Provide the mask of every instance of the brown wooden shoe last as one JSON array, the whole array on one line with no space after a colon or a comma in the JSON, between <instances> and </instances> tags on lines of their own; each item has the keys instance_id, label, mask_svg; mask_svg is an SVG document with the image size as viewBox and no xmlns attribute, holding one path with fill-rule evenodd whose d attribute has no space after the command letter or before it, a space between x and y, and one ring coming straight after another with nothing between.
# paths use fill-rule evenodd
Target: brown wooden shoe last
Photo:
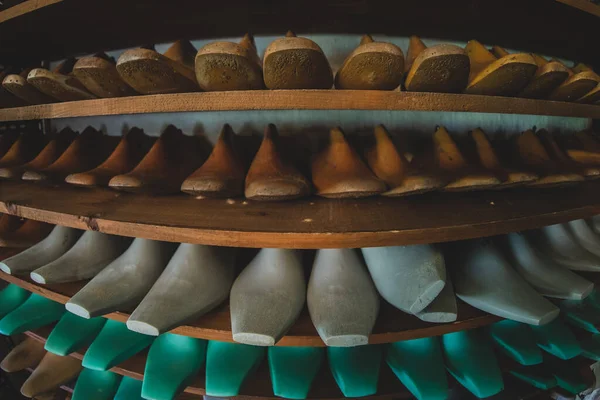
<instances>
[{"instance_id":1,"label":"brown wooden shoe last","mask_svg":"<svg viewBox=\"0 0 600 400\"><path fill-rule=\"evenodd\" d=\"M330 65L321 48L314 41L300 37L296 37L294 33L288 32L284 38L276 39L265 50L263 65L264 82L268 89L331 89L333 82L333 75Z\"/></svg>"},{"instance_id":2,"label":"brown wooden shoe last","mask_svg":"<svg viewBox=\"0 0 600 400\"><path fill-rule=\"evenodd\" d=\"M107 136L89 126L78 136L73 141L65 151L61 154L59 158L46 168L36 171L32 169L27 169L22 176L23 180L42 181L46 180L63 181L70 174L81 172L94 168L104 161L115 148L120 138Z\"/></svg>"},{"instance_id":3,"label":"brown wooden shoe last","mask_svg":"<svg viewBox=\"0 0 600 400\"><path fill-rule=\"evenodd\" d=\"M36 157L47 143L47 138L40 132L35 131L31 132L26 132L20 135L19 137L6 153L0 159L0 168L8 168L24 164L30 161Z\"/></svg>"},{"instance_id":4,"label":"brown wooden shoe last","mask_svg":"<svg viewBox=\"0 0 600 400\"><path fill-rule=\"evenodd\" d=\"M28 337L12 349L4 359L0 362L0 368L4 371L10 373L21 371L30 368L34 368L38 365L45 355L46 351L44 348L44 344L37 340L29 337Z\"/></svg>"},{"instance_id":5,"label":"brown wooden shoe last","mask_svg":"<svg viewBox=\"0 0 600 400\"><path fill-rule=\"evenodd\" d=\"M27 82L43 93L59 101L73 101L95 99L96 97L86 89L80 81L73 75L72 70L76 60L72 58L66 60L51 71L43 68L35 68L31 70L27 76Z\"/></svg>"},{"instance_id":6,"label":"brown wooden shoe last","mask_svg":"<svg viewBox=\"0 0 600 400\"><path fill-rule=\"evenodd\" d=\"M43 222L32 220L25 220L23 224L17 229L11 232L4 234L0 233L0 246L3 247L26 248L30 247L42 240L50 233L54 226Z\"/></svg>"},{"instance_id":7,"label":"brown wooden shoe last","mask_svg":"<svg viewBox=\"0 0 600 400\"><path fill-rule=\"evenodd\" d=\"M575 161L584 165L600 165L600 141L598 141L590 131L582 131L577 133L567 141L563 141L563 147L569 157Z\"/></svg>"},{"instance_id":8,"label":"brown wooden shoe last","mask_svg":"<svg viewBox=\"0 0 600 400\"><path fill-rule=\"evenodd\" d=\"M137 94L132 88L123 81L116 68L116 64L114 58L109 57L104 53L98 53L96 55L79 59L75 64L73 68L73 73L82 84L92 93L101 98L107 98L128 96L132 96Z\"/></svg>"},{"instance_id":9,"label":"brown wooden shoe last","mask_svg":"<svg viewBox=\"0 0 600 400\"><path fill-rule=\"evenodd\" d=\"M8 235L14 232L18 229L24 224L26 220L21 218L20 217L2 213L0 216L0 237Z\"/></svg>"},{"instance_id":10,"label":"brown wooden shoe last","mask_svg":"<svg viewBox=\"0 0 600 400\"><path fill-rule=\"evenodd\" d=\"M109 186L114 189L133 192L158 193L175 193L180 191L181 184L193 171L200 167L208 155L208 150L200 137L194 136L187 136L170 124L134 169L126 174L118 175L109 180Z\"/></svg>"},{"instance_id":11,"label":"brown wooden shoe last","mask_svg":"<svg viewBox=\"0 0 600 400\"><path fill-rule=\"evenodd\" d=\"M402 50L394 44L383 42L376 42L368 35L364 35L359 46L347 57L335 76L335 86L337 89L360 90L392 90L396 88L401 84L402 80L404 65L404 56Z\"/></svg>"},{"instance_id":12,"label":"brown wooden shoe last","mask_svg":"<svg viewBox=\"0 0 600 400\"><path fill-rule=\"evenodd\" d=\"M210 155L203 165L198 169L184 181L181 187L181 191L189 194L210 197L235 197L243 195L247 168L246 164L240 155L236 150L235 139L235 134L227 123L222 129L220 134Z\"/></svg>"},{"instance_id":13,"label":"brown wooden shoe last","mask_svg":"<svg viewBox=\"0 0 600 400\"><path fill-rule=\"evenodd\" d=\"M560 169L566 172L569 171L575 174L584 176L588 180L596 179L600 178L600 166L579 163L573 160L558 144L554 136L545 130L541 129L537 133L541 141L551 158L559 165Z\"/></svg>"},{"instance_id":14,"label":"brown wooden shoe last","mask_svg":"<svg viewBox=\"0 0 600 400\"><path fill-rule=\"evenodd\" d=\"M207 44L199 50L195 58L195 73L200 88L205 91L255 90L264 88L264 85L261 62L258 56L253 37L246 33L239 44L231 42L215 42Z\"/></svg>"},{"instance_id":15,"label":"brown wooden shoe last","mask_svg":"<svg viewBox=\"0 0 600 400\"><path fill-rule=\"evenodd\" d=\"M268 201L273 200L287 200L299 198L309 195L311 191L311 185L307 178L303 175L292 160L291 152L283 145L276 128L273 124L269 124L265 130L262 143L251 164L245 180L245 195L247 199Z\"/></svg>"},{"instance_id":16,"label":"brown wooden shoe last","mask_svg":"<svg viewBox=\"0 0 600 400\"><path fill-rule=\"evenodd\" d=\"M115 176L127 173L133 169L142 159L149 150L154 142L153 138L148 137L140 128L132 128L127 134L122 137L117 146L107 159L97 167L91 170L79 173L69 175L64 179L68 183L81 186L103 186L108 185L109 181Z\"/></svg>"},{"instance_id":17,"label":"brown wooden shoe last","mask_svg":"<svg viewBox=\"0 0 600 400\"><path fill-rule=\"evenodd\" d=\"M193 92L198 90L194 68L194 58L197 51L189 41L179 40L172 45L163 55L150 48L141 48L125 51L118 59L116 68L123 80L140 94L155 94Z\"/></svg>"},{"instance_id":18,"label":"brown wooden shoe last","mask_svg":"<svg viewBox=\"0 0 600 400\"><path fill-rule=\"evenodd\" d=\"M548 61L542 57L536 54L531 54L538 67L538 68L533 78L527 86L519 93L518 97L537 99L541 99L546 98L570 76L570 70L561 63L557 61Z\"/></svg>"},{"instance_id":19,"label":"brown wooden shoe last","mask_svg":"<svg viewBox=\"0 0 600 400\"><path fill-rule=\"evenodd\" d=\"M530 167L539 175L540 179L527 185L533 187L550 187L561 186L584 180L583 176L567 171L562 171L559 166L551 157L537 135L532 130L528 130L513 138L514 143L515 155L525 165Z\"/></svg>"},{"instance_id":20,"label":"brown wooden shoe last","mask_svg":"<svg viewBox=\"0 0 600 400\"><path fill-rule=\"evenodd\" d=\"M372 196L388 190L385 182L377 178L347 141L344 134L340 128L333 128L330 132L328 145L314 157L312 164L312 179L319 196L334 198L354 198Z\"/></svg>"},{"instance_id":21,"label":"brown wooden shoe last","mask_svg":"<svg viewBox=\"0 0 600 400\"><path fill-rule=\"evenodd\" d=\"M69 356L60 356L47 352L37 367L25 382L21 388L21 393L26 397L33 398L38 395L46 393L59 387L75 378L82 371L81 361Z\"/></svg>"},{"instance_id":22,"label":"brown wooden shoe last","mask_svg":"<svg viewBox=\"0 0 600 400\"><path fill-rule=\"evenodd\" d=\"M482 167L494 173L501 182L498 186L499 189L524 185L536 181L538 178L537 174L526 170L518 170L512 169L507 166L502 164L492 144L484 132L479 128L471 131L469 135L474 145L478 162Z\"/></svg>"},{"instance_id":23,"label":"brown wooden shoe last","mask_svg":"<svg viewBox=\"0 0 600 400\"><path fill-rule=\"evenodd\" d=\"M390 189L382 195L393 197L422 193L442 188L446 183L443 177L428 173L414 164L406 158L405 154L407 151L397 148L383 125L379 125L375 127L374 136L374 144L365 150L365 157L371 170L374 172L376 176L387 184Z\"/></svg>"},{"instance_id":24,"label":"brown wooden shoe last","mask_svg":"<svg viewBox=\"0 0 600 400\"><path fill-rule=\"evenodd\" d=\"M552 92L548 98L555 101L577 101L586 96L590 92L594 90L600 83L600 77L588 67L582 64L578 64L570 70L570 76L557 88Z\"/></svg>"},{"instance_id":25,"label":"brown wooden shoe last","mask_svg":"<svg viewBox=\"0 0 600 400\"><path fill-rule=\"evenodd\" d=\"M32 68L23 70L20 74L10 74L6 76L2 82L2 87L27 103L33 105L51 103L56 101L55 99L41 92L27 81L27 77Z\"/></svg>"},{"instance_id":26,"label":"brown wooden shoe last","mask_svg":"<svg viewBox=\"0 0 600 400\"><path fill-rule=\"evenodd\" d=\"M21 178L25 171L38 172L46 168L59 158L77 136L77 133L68 128L65 128L58 133L51 135L48 143L39 153L34 159L24 164L7 167L0 167L0 178Z\"/></svg>"},{"instance_id":27,"label":"brown wooden shoe last","mask_svg":"<svg viewBox=\"0 0 600 400\"><path fill-rule=\"evenodd\" d=\"M464 49L454 45L448 44L441 44L427 48L421 40L415 36L411 36L408 49L409 59L406 79L405 86L408 91L427 92L454 93L458 93L463 91L467 85L469 74L469 59Z\"/></svg>"},{"instance_id":28,"label":"brown wooden shoe last","mask_svg":"<svg viewBox=\"0 0 600 400\"><path fill-rule=\"evenodd\" d=\"M483 168L468 163L458 146L444 127L438 127L433 136L433 141L434 151L438 166L442 172L447 174L450 182L445 186L444 190L449 191L462 191L487 189L495 187L502 182L491 172Z\"/></svg>"},{"instance_id":29,"label":"brown wooden shoe last","mask_svg":"<svg viewBox=\"0 0 600 400\"><path fill-rule=\"evenodd\" d=\"M472 40L467 43L465 50L470 60L470 71L469 82L464 93L473 94L499 96L514 96L521 92L531 80L535 74L538 68L532 56L524 53L507 55L498 59L480 43L474 40Z\"/></svg>"}]
</instances>

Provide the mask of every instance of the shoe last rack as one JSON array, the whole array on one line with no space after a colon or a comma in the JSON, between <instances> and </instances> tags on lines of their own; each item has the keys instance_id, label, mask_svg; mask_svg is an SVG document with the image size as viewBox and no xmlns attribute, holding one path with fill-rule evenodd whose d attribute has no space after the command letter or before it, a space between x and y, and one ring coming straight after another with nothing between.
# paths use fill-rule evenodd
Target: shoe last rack
<instances>
[{"instance_id":1,"label":"shoe last rack","mask_svg":"<svg viewBox=\"0 0 600 400\"><path fill-rule=\"evenodd\" d=\"M178 38L203 39L238 37L248 30L256 35L274 35L292 28L300 33L359 34L371 31L392 36L417 35L464 42L476 36L481 42L526 49L600 67L600 54L594 44L600 32L600 7L584 0L549 0L488 2L477 0L410 2L308 0L301 4L290 1L256 2L233 0L224 4L192 1L147 1L142 5L119 1L28 0L0 12L0 62L18 60L24 65L38 59L50 60L149 43L169 42ZM168 241L239 247L331 248L405 245L481 237L540 227L600 213L600 183L589 182L567 191L519 191L449 194L444 193L413 199L376 198L342 201L314 198L289 202L269 203L204 199L200 208L192 197L136 195L135 199L108 191L81 192L69 186L38 186L21 183L0 184L0 212L82 229ZM329 90L265 91L206 92L100 99L0 109L0 121L8 125L45 119L45 125L68 124L64 118L101 117L110 119L122 115L161 113L167 121L170 113L197 112L202 119L202 112L271 112L292 110L401 112L409 111L512 114L515 118L537 116L585 119L590 126L600 117L600 106L540 100L432 93L339 91ZM460 320L452 324L428 324L408 316L384 304L369 343L377 344L436 335L491 324L499 319L461 303L459 309ZM228 309L219 309L189 325L175 329L174 333L205 339L232 341ZM0 272L0 278L64 304L83 284L64 284L45 287ZM323 346L305 312L278 345L287 346ZM113 371L141 380L144 360L137 356ZM383 376L382 398L409 398L406 389L385 383L394 379ZM271 389L262 387L259 378L247 397L261 397ZM200 396L204 391L196 381L186 392ZM129 315L114 312L106 317L124 322ZM28 333L43 341L50 332L40 331ZM3 259L10 254L10 249L3 249Z\"/></svg>"}]
</instances>

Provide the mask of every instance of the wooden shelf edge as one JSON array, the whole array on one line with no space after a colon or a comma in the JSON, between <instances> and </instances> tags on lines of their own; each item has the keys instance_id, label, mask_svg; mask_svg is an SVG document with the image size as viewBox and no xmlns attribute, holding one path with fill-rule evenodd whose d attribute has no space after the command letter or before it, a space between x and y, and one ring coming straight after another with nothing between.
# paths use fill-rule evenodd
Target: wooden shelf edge
<instances>
[{"instance_id":1,"label":"wooden shelf edge","mask_svg":"<svg viewBox=\"0 0 600 400\"><path fill-rule=\"evenodd\" d=\"M0 13L0 23L4 22L9 20L35 11L42 8L58 3L62 2L64 0L28 0L21 3L8 8Z\"/></svg>"},{"instance_id":2,"label":"wooden shelf edge","mask_svg":"<svg viewBox=\"0 0 600 400\"><path fill-rule=\"evenodd\" d=\"M518 98L457 94L381 91L335 90L263 90L253 91L208 92L154 95L100 99L0 109L0 121L7 121L95 116L152 113L215 111L269 110L385 110L469 112L540 115L591 118L600 118L600 106L574 103Z\"/></svg>"},{"instance_id":3,"label":"wooden shelf edge","mask_svg":"<svg viewBox=\"0 0 600 400\"><path fill-rule=\"evenodd\" d=\"M258 369L245 382L240 392L245 393L234 397L236 399L281 399L274 395L272 391L267 359L265 358ZM373 396L364 397L366 399L389 400L396 399L413 399L412 395L408 391L397 379L390 370L382 366L379 388L381 393ZM143 380L147 354L147 349L126 360L117 366L110 369L111 372L138 380ZM317 377L313 387L318 387L318 396L308 396L313 400L318 398L331 400L344 398L335 384L330 374L326 372L323 376ZM205 370L201 370L199 375L176 400L181 400L202 396L206 394L203 376ZM32 331L24 332L28 336L45 344L51 330L49 326ZM82 360L87 347L69 355L77 359ZM321 375L325 371L322 366Z\"/></svg>"},{"instance_id":4,"label":"wooden shelf edge","mask_svg":"<svg viewBox=\"0 0 600 400\"><path fill-rule=\"evenodd\" d=\"M426 323L393 307L382 300L382 305L378 321L373 332L369 338L369 344L382 344L399 341L433 336L486 326L502 319L473 308L459 301L459 320L453 323L443 324ZM224 305L196 320L194 324L181 326L171 331L173 333L201 339L233 342L231 330L229 309L228 305ZM25 289L54 301L64 304L87 282L52 285L45 287L26 279L0 272L0 279L12 283ZM275 345L280 346L300 346L323 347L324 343L318 335L307 312L303 312L287 334ZM125 323L129 317L128 313L116 312L104 316L104 317Z\"/></svg>"},{"instance_id":5,"label":"wooden shelf edge","mask_svg":"<svg viewBox=\"0 0 600 400\"><path fill-rule=\"evenodd\" d=\"M600 17L600 6L595 4L588 0L555 0L557 1L580 10L598 17Z\"/></svg>"},{"instance_id":6,"label":"wooden shelf edge","mask_svg":"<svg viewBox=\"0 0 600 400\"><path fill-rule=\"evenodd\" d=\"M380 372L379 394L372 396L364 397L365 400L371 399L384 400L415 399L386 366L382 365ZM277 399L270 388L271 383L266 360L264 360L261 366L254 376L245 383L243 389L251 390L253 395L244 395L236 396L235 399L256 399L257 397L265 399ZM147 353L143 351L109 371L138 380L142 380ZM319 393L312 393L319 396L309 396L310 400L321 399L333 400L337 398L344 399L336 388L332 388L331 376L321 377L321 382L315 382L314 387L320 384L329 387L319 388ZM198 377L176 400L192 399L205 394L204 385L201 377ZM52 327L45 327L32 331L24 332L28 336L44 344L51 331ZM500 366L503 373L507 372L510 365L514 363L506 364L504 356L500 356ZM81 360L87 349L69 355ZM532 398L537 398L548 390L539 389ZM454 379L450 379L449 384L451 388L458 384ZM62 389L72 392L72 388L66 386ZM584 361L585 365L592 363L589 361ZM323 374L324 368L319 371ZM326 371L324 375L329 375Z\"/></svg>"},{"instance_id":7,"label":"wooden shelf edge","mask_svg":"<svg viewBox=\"0 0 600 400\"><path fill-rule=\"evenodd\" d=\"M241 199L198 199L182 194L167 196L149 196L118 192L103 188L83 189L64 184L57 186L37 185L33 183L2 181L0 187L0 211L25 218L86 230L94 230L118 235L184 243L255 248L279 247L305 249L326 248L353 248L431 243L482 237L541 227L580 218L587 218L600 213L600 182L587 182L565 189L545 189L533 191L529 189L459 193L435 193L399 199L376 197L367 199L343 200L312 198L289 202L254 202Z\"/></svg>"}]
</instances>

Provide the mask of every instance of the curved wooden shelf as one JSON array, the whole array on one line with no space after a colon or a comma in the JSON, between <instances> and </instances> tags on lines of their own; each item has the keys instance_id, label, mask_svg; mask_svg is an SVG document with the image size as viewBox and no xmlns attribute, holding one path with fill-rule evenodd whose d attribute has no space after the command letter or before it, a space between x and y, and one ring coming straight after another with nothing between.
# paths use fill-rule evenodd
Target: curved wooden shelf
<instances>
[{"instance_id":1,"label":"curved wooden shelf","mask_svg":"<svg viewBox=\"0 0 600 400\"><path fill-rule=\"evenodd\" d=\"M266 360L242 388L243 395L235 398L256 398L281 399L274 396L271 387L271 381ZM380 370L378 394L362 399L415 399L397 379L387 365L383 365ZM312 389L307 398L312 399L321 398L325 399L343 398L330 373L329 369L325 366L313 384ZM142 352L110 370L113 372L139 380L143 379L144 368L148 352ZM528 393L527 399L534 400L547 399L547 391L536 389L531 386L525 385L508 374L504 374L505 390L512 392L525 389ZM201 377L205 374L202 370L199 376L176 400L194 399L198 396L204 394L204 383ZM48 326L34 331L25 332L28 336L45 343L53 327ZM515 363L501 354L497 354L499 358L499 365L504 373ZM578 369L580 365L588 369L592 362L588 360L574 359L572 365ZM461 387L453 378L449 376L449 388ZM81 360L87 349L83 349L79 352L70 355ZM73 389L63 387L68 391Z\"/></svg>"},{"instance_id":2,"label":"curved wooden shelf","mask_svg":"<svg viewBox=\"0 0 600 400\"><path fill-rule=\"evenodd\" d=\"M590 0L555 0L559 2L578 9L587 13L595 16L600 18L600 6L591 2Z\"/></svg>"},{"instance_id":3,"label":"curved wooden shelf","mask_svg":"<svg viewBox=\"0 0 600 400\"><path fill-rule=\"evenodd\" d=\"M0 12L0 23L4 22L11 19L33 12L40 9L54 4L62 2L64 0L28 0L13 6L5 10Z\"/></svg>"},{"instance_id":4,"label":"curved wooden shelf","mask_svg":"<svg viewBox=\"0 0 600 400\"><path fill-rule=\"evenodd\" d=\"M272 390L272 383L266 358L259 367L245 382L240 391L241 395L234 397L238 399L282 399L275 396ZM396 399L412 399L413 397L410 393L400 382L386 365L381 366L379 379L378 394L364 398L367 399L389 400ZM314 399L345 399L336 384L329 368L323 366L315 380L307 398ZM111 369L112 372L139 380L143 380L144 373L147 356L147 349L137 354ZM206 394L204 377L205 373L204 367L191 385L186 388L184 393L177 397L177 400L182 400ZM53 327L49 326L33 331L25 332L28 336L45 343ZM82 360L87 348L71 354L72 357Z\"/></svg>"},{"instance_id":5,"label":"curved wooden shelf","mask_svg":"<svg viewBox=\"0 0 600 400\"><path fill-rule=\"evenodd\" d=\"M377 322L369 339L369 344L379 344L432 336L485 326L497 322L500 318L483 312L459 301L458 316L458 321L448 324L436 324L424 322L395 308L383 300ZM231 331L229 304L224 304L191 324L178 327L172 333L198 338L218 341L233 342ZM0 279L17 285L27 290L63 304L85 285L86 281L72 283L42 286L32 281L0 272ZM278 346L324 346L313 325L306 308L284 338L277 343ZM104 315L108 318L125 323L130 314L120 312ZM5 258L0 251L0 259Z\"/></svg>"},{"instance_id":6,"label":"curved wooden shelf","mask_svg":"<svg viewBox=\"0 0 600 400\"><path fill-rule=\"evenodd\" d=\"M94 230L112 234L158 240L212 245L261 248L272 247L299 248L351 248L440 242L488 236L535 228L580 218L586 218L600 213L600 182L587 182L564 189L526 189L461 193L434 193L397 199L381 197L339 200L312 198L288 202L258 202L241 199L199 199L183 194L164 196L151 196L112 191L104 188L90 189L75 187L65 184L50 186L27 182L2 181L0 185L0 211L22 217L81 229Z\"/></svg>"},{"instance_id":7,"label":"curved wooden shelf","mask_svg":"<svg viewBox=\"0 0 600 400\"><path fill-rule=\"evenodd\" d=\"M563 102L517 98L455 94L383 91L330 90L263 90L255 91L210 92L154 95L89 100L0 109L0 121L6 121L128 114L207 111L274 110L384 110L469 112L544 115L592 118L600 118L600 106Z\"/></svg>"}]
</instances>

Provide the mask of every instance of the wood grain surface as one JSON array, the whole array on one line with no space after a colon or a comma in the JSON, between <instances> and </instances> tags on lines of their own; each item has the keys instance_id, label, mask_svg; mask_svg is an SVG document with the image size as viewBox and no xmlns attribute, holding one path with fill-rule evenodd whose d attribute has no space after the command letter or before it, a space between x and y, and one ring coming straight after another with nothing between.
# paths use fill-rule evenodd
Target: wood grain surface
<instances>
[{"instance_id":1,"label":"wood grain surface","mask_svg":"<svg viewBox=\"0 0 600 400\"><path fill-rule=\"evenodd\" d=\"M458 94L382 91L331 90L272 90L253 91L210 92L152 95L77 101L0 109L0 121L7 121L130 114L177 112L210 111L269 110L396 110L419 111L445 111L545 115L593 118L600 118L600 106L574 103L504 97Z\"/></svg>"},{"instance_id":2,"label":"wood grain surface","mask_svg":"<svg viewBox=\"0 0 600 400\"><path fill-rule=\"evenodd\" d=\"M600 182L587 182L565 188L543 189L525 189L455 193L431 193L403 198L328 199L312 198L286 202L262 202L239 199L198 199L184 194L157 196L118 192L100 188L93 189L74 187L70 185L43 185L32 182L1 181L0 186L0 211L22 217L75 228L100 231L105 233L167 241L226 246L259 248L272 247L313 249L318 248L350 248L431 243L488 236L535 228L580 218L586 218L600 213Z\"/></svg>"}]
</instances>

